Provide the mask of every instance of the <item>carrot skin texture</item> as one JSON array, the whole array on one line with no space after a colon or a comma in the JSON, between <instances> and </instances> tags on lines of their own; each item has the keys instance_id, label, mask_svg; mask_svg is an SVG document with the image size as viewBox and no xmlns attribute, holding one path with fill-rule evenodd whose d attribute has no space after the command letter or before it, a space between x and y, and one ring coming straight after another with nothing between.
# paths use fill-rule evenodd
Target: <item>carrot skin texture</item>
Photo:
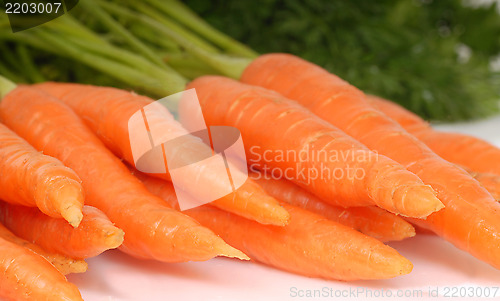
<instances>
[{"instance_id":1,"label":"carrot skin texture","mask_svg":"<svg viewBox=\"0 0 500 301\"><path fill-rule=\"evenodd\" d=\"M72 108L86 123L92 130L118 157L123 159L130 164L134 165L128 132L128 120L135 113L152 102L150 98L114 88L92 86L88 85L53 83L47 82L35 86L58 98ZM276 200L269 196L257 185L248 179L243 185L234 192L212 202L214 206L264 224L285 225L289 216ZM190 157L196 157L201 151L210 148L197 138L190 136L177 148L170 147L166 152L177 153L175 161L197 162ZM220 185L226 185L227 175L223 173L224 178L220 179L218 174L212 174L213 178L209 179L210 186L206 187L199 182L192 182L200 175L205 176L201 169L198 173L186 177L186 182L178 184L185 187L188 193L196 197L196 193L200 193L199 198L203 197L203 191L215 189ZM189 133L172 117L171 122L167 124L169 130L160 131L165 135L164 141L173 140L169 137L185 136ZM168 171L163 174L150 174L156 177L171 181ZM149 127L161 126L163 122L150 122ZM211 169L208 162L205 166L209 171Z\"/></svg>"},{"instance_id":2,"label":"carrot skin texture","mask_svg":"<svg viewBox=\"0 0 500 301\"><path fill-rule=\"evenodd\" d=\"M55 301L83 300L76 286L68 281L58 270L42 257L34 252L2 238L0 238L0 297L2 300L13 301L28 300Z\"/></svg>"},{"instance_id":3,"label":"carrot skin texture","mask_svg":"<svg viewBox=\"0 0 500 301\"><path fill-rule=\"evenodd\" d=\"M434 153L422 142L407 132L394 121L370 105L363 93L334 75L319 67L294 56L283 54L271 54L262 56L252 62L242 75L241 81L275 90L300 103L325 120L337 126L370 148L395 160L417 175L426 184L431 185L446 208L430 215L426 220L413 220L417 225L431 230L460 248L500 269L500 206L486 190L464 170L444 160Z\"/></svg>"},{"instance_id":4,"label":"carrot skin texture","mask_svg":"<svg viewBox=\"0 0 500 301\"><path fill-rule=\"evenodd\" d=\"M422 141L441 157L462 167L486 188L496 200L500 200L500 167L494 162L499 162L500 158L500 149L492 145L487 142L472 136L456 133L441 132L434 129L425 121L417 115L393 102L371 95L367 95L367 99L370 104L394 120L409 132L414 135Z\"/></svg>"},{"instance_id":5,"label":"carrot skin texture","mask_svg":"<svg viewBox=\"0 0 500 301\"><path fill-rule=\"evenodd\" d=\"M163 200L149 193L139 180L133 177L119 159L112 154L69 107L37 88L19 86L4 98L0 104L0 116L5 123L32 144L37 149L57 158L74 170L82 178L87 203L103 211L115 225L125 232L124 243L120 246L121 250L135 257L153 259L167 262L196 261L207 260L219 255L230 256L239 256L240 252L231 248L219 237L193 219L167 206Z\"/></svg>"},{"instance_id":6,"label":"carrot skin texture","mask_svg":"<svg viewBox=\"0 0 500 301\"><path fill-rule=\"evenodd\" d=\"M360 233L353 229L301 208L282 202L282 206L291 214L290 223L282 227L261 224L221 210L210 205L205 205L184 211L189 215L200 221L204 225L212 229L232 245L241 250L252 259L278 268L307 276L341 280L370 279L381 279L390 278L409 273L412 269L412 264L393 249L373 238ZM145 180L146 187L172 206L176 207L176 199L173 186L171 182L149 181Z\"/></svg>"},{"instance_id":7,"label":"carrot skin texture","mask_svg":"<svg viewBox=\"0 0 500 301\"><path fill-rule=\"evenodd\" d=\"M345 207L377 205L391 212L407 216L422 218L443 207L431 188L423 183L419 178L391 159L376 154L335 127L322 120L296 103L287 99L275 92L258 87L246 85L230 79L216 76L205 76L192 81L187 87L196 89L207 125L227 125L236 127L241 131L250 165L259 170L268 167L277 169L289 179L331 204ZM327 156L327 160L273 159L273 155L293 151L299 154L305 149L313 152L319 150ZM338 180L331 175L313 177L303 177L299 172L313 170L319 174L325 169L330 172L340 170L345 176ZM364 176L360 177L348 176L350 170L362 170ZM189 114L190 110L185 107L179 114ZM339 154L335 159L329 159L332 155ZM265 129L254 124L266 125ZM287 171L292 171L292 175L286 175Z\"/></svg>"},{"instance_id":8,"label":"carrot skin texture","mask_svg":"<svg viewBox=\"0 0 500 301\"><path fill-rule=\"evenodd\" d=\"M482 157L482 153L475 153L475 147L481 145L486 149L489 149L488 153L495 154L495 149L500 153L500 149L486 142L471 136L455 133L442 132L435 130L425 121L417 115L393 102L371 95L367 95L367 101L373 106L395 121L410 133L416 136L440 156L447 160L456 164L466 163L468 167L463 165L459 166L464 169L484 187L496 200L500 200L500 174L486 172L483 170L495 170L495 161L486 160L488 168L483 168L476 164L470 163L470 160L477 160L474 158ZM484 172L473 171L470 166L475 166ZM463 153L471 145L477 145L468 151L472 153Z\"/></svg>"},{"instance_id":9,"label":"carrot skin texture","mask_svg":"<svg viewBox=\"0 0 500 301\"><path fill-rule=\"evenodd\" d=\"M364 235L350 228L303 209L287 204L283 204L291 216L289 224L283 227L269 226L259 224L213 207L203 206L188 210L185 212L200 221L204 225L212 229L232 245L241 250L252 259L277 268L306 276L347 281L361 279L382 279L391 278L409 273L412 269L412 264L395 250L375 239Z\"/></svg>"},{"instance_id":10,"label":"carrot skin texture","mask_svg":"<svg viewBox=\"0 0 500 301\"><path fill-rule=\"evenodd\" d=\"M114 226L104 214L98 209L85 205L83 209L84 217L79 227L73 228L67 224L61 219L56 219L46 216L36 209L0 202L0 222L16 235L30 242L37 244L47 251L61 254L68 257L79 259L83 259L94 257L107 250L119 247L123 241L123 231Z\"/></svg>"},{"instance_id":11,"label":"carrot skin texture","mask_svg":"<svg viewBox=\"0 0 500 301\"><path fill-rule=\"evenodd\" d=\"M78 226L82 218L82 209L84 201L83 190L81 186L81 181L74 171L63 165L59 160L45 155L39 152L4 125L0 123L0 174L0 198L10 203L39 208L44 213L55 218L64 218L74 227Z\"/></svg>"},{"instance_id":12,"label":"carrot skin texture","mask_svg":"<svg viewBox=\"0 0 500 301\"><path fill-rule=\"evenodd\" d=\"M324 202L319 198L287 180L282 178L280 179L273 178L268 175L264 175L257 172L250 175L267 193L279 200L326 217L331 220L352 228L362 233L384 242L389 241L396 241L415 236L415 230L413 226L400 217L374 206L344 208L331 205Z\"/></svg>"},{"instance_id":13,"label":"carrot skin texture","mask_svg":"<svg viewBox=\"0 0 500 301\"><path fill-rule=\"evenodd\" d=\"M479 138L464 134L458 133L442 132L434 129L425 121L415 114L392 102L369 94L367 98L370 104L400 124L403 128L423 142L442 158L449 161L468 168L479 173L490 173L500 175L500 148L497 147Z\"/></svg>"},{"instance_id":14,"label":"carrot skin texture","mask_svg":"<svg viewBox=\"0 0 500 301\"><path fill-rule=\"evenodd\" d=\"M468 170L468 171L486 190L498 201L500 201L500 175L489 173L479 173L472 171Z\"/></svg>"},{"instance_id":15,"label":"carrot skin texture","mask_svg":"<svg viewBox=\"0 0 500 301\"><path fill-rule=\"evenodd\" d=\"M36 253L44 258L57 268L62 274L66 275L72 273L82 273L86 271L88 267L87 263L83 260L79 260L68 257L57 253L49 252L45 250L39 246L29 242L16 236L0 223L0 238L8 241L20 246L28 249Z\"/></svg>"}]
</instances>

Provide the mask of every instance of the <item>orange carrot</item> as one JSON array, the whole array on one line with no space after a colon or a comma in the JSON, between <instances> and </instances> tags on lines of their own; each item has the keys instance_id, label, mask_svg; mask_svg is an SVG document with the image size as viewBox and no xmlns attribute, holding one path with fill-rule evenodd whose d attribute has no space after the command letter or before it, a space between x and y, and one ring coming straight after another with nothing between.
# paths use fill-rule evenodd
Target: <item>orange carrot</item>
<instances>
[{"instance_id":1,"label":"orange carrot","mask_svg":"<svg viewBox=\"0 0 500 301\"><path fill-rule=\"evenodd\" d=\"M207 76L196 79L187 86L196 89L208 125L227 125L236 127L241 131L248 157L252 165L258 169L272 169L331 204L345 207L375 205L397 214L422 218L443 207L430 187L423 184L419 178L394 161L370 151L366 147L295 103L272 91L246 85L230 79L214 76ZM191 111L187 107L180 110L180 115L189 115Z\"/></svg>"},{"instance_id":2,"label":"orange carrot","mask_svg":"<svg viewBox=\"0 0 500 301\"><path fill-rule=\"evenodd\" d=\"M324 216L331 220L350 227L365 234L382 241L398 241L415 235L415 230L413 226L400 217L374 206L343 208L327 204L317 197L289 181L283 178L279 179L260 172L254 172L249 175L253 179L270 195L279 200Z\"/></svg>"},{"instance_id":3,"label":"orange carrot","mask_svg":"<svg viewBox=\"0 0 500 301\"><path fill-rule=\"evenodd\" d=\"M488 143L473 137L460 134L441 132L435 130L426 122L417 115L409 111L395 103L372 95L366 95L370 104L398 123L408 131L417 137L425 143L434 151L445 159L460 165L464 160L456 159L461 156L463 149L475 144ZM488 190L493 197L498 200L500 199L500 174L474 171L468 167L462 165L462 167L484 187ZM482 154L472 154L465 154L476 158L482 158ZM497 149L500 155L500 150L494 146L490 145L489 149L493 152ZM442 144L438 143L434 144L433 141L438 142L439 137L443 137ZM495 161L491 161L488 165L494 167L489 170L494 170ZM474 158L463 158L468 161ZM446 141L452 143L446 146ZM471 144L471 140L477 141Z\"/></svg>"},{"instance_id":4,"label":"orange carrot","mask_svg":"<svg viewBox=\"0 0 500 301\"><path fill-rule=\"evenodd\" d=\"M402 126L405 129L409 132L415 135L418 132L427 130L431 128L429 123L424 120L419 116L392 102L378 97L373 95L366 95L366 98L370 105L374 106L375 108L379 110Z\"/></svg>"},{"instance_id":5,"label":"orange carrot","mask_svg":"<svg viewBox=\"0 0 500 301\"><path fill-rule=\"evenodd\" d=\"M0 222L16 235L30 242L37 244L47 251L61 254L68 257L82 259L93 257L109 249L114 249L121 245L123 238L123 231L115 227L103 213L97 209L89 206L84 206L83 210L84 216L79 227L73 228L67 224L61 219L56 219L46 216L36 209L0 202Z\"/></svg>"},{"instance_id":6,"label":"orange carrot","mask_svg":"<svg viewBox=\"0 0 500 301\"><path fill-rule=\"evenodd\" d=\"M274 179L263 176L259 177L255 172L249 176L254 179L267 193L279 200L324 216L331 220L350 227L372 237L382 241L395 241L414 236L415 230L412 225L401 218L384 210L373 206L344 208L330 205L320 200L320 199L289 181L282 179ZM132 172L140 179L149 191L167 201L168 204L179 211L179 206L176 198L172 191L172 183L135 171Z\"/></svg>"},{"instance_id":7,"label":"orange carrot","mask_svg":"<svg viewBox=\"0 0 500 301\"><path fill-rule=\"evenodd\" d=\"M67 257L57 253L49 252L37 245L29 242L16 236L6 228L0 223L0 238L8 241L20 246L28 249L36 253L44 258L57 268L64 275L72 273L82 273L86 271L88 266L84 260L79 260Z\"/></svg>"},{"instance_id":8,"label":"orange carrot","mask_svg":"<svg viewBox=\"0 0 500 301\"><path fill-rule=\"evenodd\" d=\"M412 271L412 264L395 250L375 239L360 233L348 227L303 209L284 203L283 206L287 209L291 216L289 224L283 227L261 225L254 222L220 210L214 207L204 206L185 211L204 225L212 229L231 244L247 253L251 259L288 271L312 277L341 280L372 279L385 279L407 274Z\"/></svg>"},{"instance_id":9,"label":"orange carrot","mask_svg":"<svg viewBox=\"0 0 500 301\"><path fill-rule=\"evenodd\" d=\"M36 207L49 216L57 218L63 217L74 227L78 226L82 218L82 208L84 200L80 179L72 170L66 167L58 160L38 152L33 147L2 124L0 124L0 178L0 198L10 203Z\"/></svg>"},{"instance_id":10,"label":"orange carrot","mask_svg":"<svg viewBox=\"0 0 500 301\"><path fill-rule=\"evenodd\" d=\"M151 103L152 99L132 93L114 88L98 87L86 85L54 83L44 83L35 86L55 96L70 106L117 156L124 159L130 164L134 165L129 137L128 124L130 117L146 105ZM285 225L288 219L288 214L275 200L263 192L261 188L249 179L243 185L234 192L214 201L212 204L222 209L259 222L264 224ZM165 148L166 156L175 157L175 161L184 162L196 162L199 154L207 151L211 153L211 149L199 139L189 135L187 131L176 121L170 115L171 121L149 123L149 127L160 127L159 132L166 137L162 141L170 141L174 137L182 136L185 138L182 144ZM227 174L205 173L201 168L194 173L191 169L180 184L177 180L176 185L182 186L190 194L199 199L207 195L207 191L222 190L227 184ZM152 174L156 176L170 181L169 172L162 174ZM203 166L203 170L217 170L208 162ZM163 130L160 126L166 126L169 130ZM210 177L207 182L206 176ZM232 173L236 171L233 167Z\"/></svg>"},{"instance_id":11,"label":"orange carrot","mask_svg":"<svg viewBox=\"0 0 500 301\"><path fill-rule=\"evenodd\" d=\"M272 89L298 102L326 121L338 127L368 147L395 160L420 177L425 184L431 185L446 208L429 216L426 220L414 220L418 224L433 231L462 249L500 269L500 206L486 190L464 170L442 159L421 142L407 132L394 121L370 105L363 93L334 75L315 65L291 55L281 54L262 55L248 66L242 76L242 81Z\"/></svg>"},{"instance_id":12,"label":"orange carrot","mask_svg":"<svg viewBox=\"0 0 500 301\"><path fill-rule=\"evenodd\" d=\"M245 258L243 254L228 245L218 236L191 218L167 206L164 201L148 192L138 179L133 177L119 159L108 150L70 108L44 92L34 88L21 86L7 94L0 104L0 119L39 150L58 159L77 172L82 179L87 203L102 210L117 226L125 231L125 241L119 249L135 257L154 259L167 262L174 262L194 260L206 260L219 255Z\"/></svg>"},{"instance_id":13,"label":"orange carrot","mask_svg":"<svg viewBox=\"0 0 500 301\"><path fill-rule=\"evenodd\" d=\"M58 301L83 300L76 286L68 282L66 278L44 258L30 250L8 241L0 237L0 299L17 301L26 300L43 300Z\"/></svg>"},{"instance_id":14,"label":"orange carrot","mask_svg":"<svg viewBox=\"0 0 500 301\"><path fill-rule=\"evenodd\" d=\"M360 233L351 228L295 206L282 203L291 216L289 224L282 227L261 224L218 209L209 205L183 211L213 230L231 244L244 251L250 258L275 267L307 276L342 280L390 278L409 273L412 268L412 264L393 249L373 238ZM177 201L172 183L156 179L146 175L141 175L146 187L172 206L176 206Z\"/></svg>"},{"instance_id":15,"label":"orange carrot","mask_svg":"<svg viewBox=\"0 0 500 301\"><path fill-rule=\"evenodd\" d=\"M476 172L483 173L492 173L500 176L500 148L497 147L481 139L468 135L457 133L442 132L434 129L426 122L418 116L413 113L394 103L375 96L366 96L372 105L397 122L409 132L422 141L441 157L449 161L466 167Z\"/></svg>"},{"instance_id":16,"label":"orange carrot","mask_svg":"<svg viewBox=\"0 0 500 301\"><path fill-rule=\"evenodd\" d=\"M498 201L500 201L500 176L495 174L487 173L479 173L466 169L491 195Z\"/></svg>"}]
</instances>

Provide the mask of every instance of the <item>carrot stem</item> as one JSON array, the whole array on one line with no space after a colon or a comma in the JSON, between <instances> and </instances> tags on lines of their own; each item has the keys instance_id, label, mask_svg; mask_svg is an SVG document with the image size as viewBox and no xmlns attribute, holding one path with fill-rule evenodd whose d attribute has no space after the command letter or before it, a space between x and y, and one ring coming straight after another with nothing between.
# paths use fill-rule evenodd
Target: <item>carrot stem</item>
<instances>
[{"instance_id":1,"label":"carrot stem","mask_svg":"<svg viewBox=\"0 0 500 301\"><path fill-rule=\"evenodd\" d=\"M108 14L101 7L100 2L92 0L88 0L86 1L82 1L81 7L85 9L98 19L104 25L110 30L123 38L130 46L134 48L141 53L152 62L166 68L168 68L154 52L141 41L124 28L121 24L116 21Z\"/></svg>"},{"instance_id":2,"label":"carrot stem","mask_svg":"<svg viewBox=\"0 0 500 301\"><path fill-rule=\"evenodd\" d=\"M145 15L137 13L125 8L112 3L103 3L102 7L112 13L147 25L158 32L160 34L166 36L178 44L191 54L207 64L211 66L225 75L234 78L239 78L244 70L250 63L252 60L248 58L233 57L222 54L211 53L198 47L186 38L165 25L154 20Z\"/></svg>"},{"instance_id":3,"label":"carrot stem","mask_svg":"<svg viewBox=\"0 0 500 301\"><path fill-rule=\"evenodd\" d=\"M26 71L25 74L29 75L29 80L32 82L37 83L46 81L44 77L39 71L36 67L31 57L27 48L23 45L19 44L16 48L16 52L24 70Z\"/></svg>"},{"instance_id":4,"label":"carrot stem","mask_svg":"<svg viewBox=\"0 0 500 301\"><path fill-rule=\"evenodd\" d=\"M145 3L137 1L129 1L133 6L146 15L152 18L178 33L197 46L206 51L213 53L219 52L217 48L208 43L194 34L188 31L173 21L168 19L163 16L154 8L149 7Z\"/></svg>"},{"instance_id":5,"label":"carrot stem","mask_svg":"<svg viewBox=\"0 0 500 301\"><path fill-rule=\"evenodd\" d=\"M84 63L102 72L107 73L121 80L130 85L145 89L158 96L163 96L172 94L181 91L184 87L184 83L182 78L175 73L169 73L173 75L169 81L165 80L159 80L124 64L84 51L79 47L55 34L45 31L40 30L38 33L39 36L64 51L66 55ZM181 83L179 79L182 79Z\"/></svg>"},{"instance_id":6,"label":"carrot stem","mask_svg":"<svg viewBox=\"0 0 500 301\"><path fill-rule=\"evenodd\" d=\"M6 78L15 82L23 82L25 81L24 77L20 76L19 74L14 72L7 66L1 61L0 62L0 75L4 76Z\"/></svg>"},{"instance_id":7,"label":"carrot stem","mask_svg":"<svg viewBox=\"0 0 500 301\"><path fill-rule=\"evenodd\" d=\"M255 58L259 54L246 46L215 29L195 14L185 5L179 1L173 0L168 1L150 0L145 1L149 3L180 23L216 45L232 54L239 55L248 58Z\"/></svg>"},{"instance_id":8,"label":"carrot stem","mask_svg":"<svg viewBox=\"0 0 500 301\"><path fill-rule=\"evenodd\" d=\"M161 79L166 82L171 81L174 74L152 63L141 56L138 56L126 50L115 47L112 45L107 43L103 44L94 44L69 35L60 34L61 37L70 41L82 49L108 58L109 59L115 59L134 68L158 79ZM179 75L177 81L185 81Z\"/></svg>"},{"instance_id":9,"label":"carrot stem","mask_svg":"<svg viewBox=\"0 0 500 301\"><path fill-rule=\"evenodd\" d=\"M16 88L16 84L4 77L0 75L0 99L1 99L11 91L15 89Z\"/></svg>"}]
</instances>

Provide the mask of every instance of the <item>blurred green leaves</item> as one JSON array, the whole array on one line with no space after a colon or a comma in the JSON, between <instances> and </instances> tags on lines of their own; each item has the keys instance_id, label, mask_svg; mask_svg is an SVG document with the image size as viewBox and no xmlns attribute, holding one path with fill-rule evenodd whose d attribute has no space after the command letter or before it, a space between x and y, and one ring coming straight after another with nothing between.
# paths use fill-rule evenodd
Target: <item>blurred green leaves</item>
<instances>
[{"instance_id":1,"label":"blurred green leaves","mask_svg":"<svg viewBox=\"0 0 500 301\"><path fill-rule=\"evenodd\" d=\"M402 0L394 1L361 1L283 0L242 1L216 0L210 1L186 0L187 4L211 24L260 52L290 52L323 66L367 92L379 95L398 102L428 119L450 121L463 120L483 117L498 111L498 101L500 97L500 75L491 71L489 67L490 58L500 53L500 17L494 6L477 8L465 7L459 0L423 1ZM459 61L457 52L460 48L464 54Z\"/></svg>"}]
</instances>

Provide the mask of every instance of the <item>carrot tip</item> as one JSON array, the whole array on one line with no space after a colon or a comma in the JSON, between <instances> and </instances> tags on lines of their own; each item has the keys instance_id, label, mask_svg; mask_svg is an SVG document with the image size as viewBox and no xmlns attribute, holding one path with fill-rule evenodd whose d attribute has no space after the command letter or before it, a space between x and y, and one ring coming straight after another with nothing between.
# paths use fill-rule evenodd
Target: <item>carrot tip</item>
<instances>
[{"instance_id":1,"label":"carrot tip","mask_svg":"<svg viewBox=\"0 0 500 301\"><path fill-rule=\"evenodd\" d=\"M423 186L427 189L413 189L408 191L405 197L406 201L405 208L405 213L399 213L404 216L417 218L424 219L431 214L440 210L445 207L443 203L438 199L433 189L429 186ZM407 213L411 212L411 215L407 214Z\"/></svg>"},{"instance_id":2,"label":"carrot tip","mask_svg":"<svg viewBox=\"0 0 500 301\"><path fill-rule=\"evenodd\" d=\"M241 251L231 246L226 243L221 243L216 246L216 248L218 252L218 256L222 256L232 258L236 258L242 260L250 260L250 258L245 254Z\"/></svg>"},{"instance_id":3,"label":"carrot tip","mask_svg":"<svg viewBox=\"0 0 500 301\"><path fill-rule=\"evenodd\" d=\"M76 260L68 264L68 266L61 267L64 269L60 269L58 270L62 270L65 275L69 274L78 273L82 273L86 272L88 268L88 264L83 260Z\"/></svg>"},{"instance_id":4,"label":"carrot tip","mask_svg":"<svg viewBox=\"0 0 500 301\"><path fill-rule=\"evenodd\" d=\"M410 225L409 224L409 228L405 231L405 234L406 238L414 237L416 235L416 231L414 227Z\"/></svg>"},{"instance_id":5,"label":"carrot tip","mask_svg":"<svg viewBox=\"0 0 500 301\"><path fill-rule=\"evenodd\" d=\"M399 275L405 275L410 273L413 269L413 264L408 259L404 258L404 259L401 263L399 273Z\"/></svg>"},{"instance_id":6,"label":"carrot tip","mask_svg":"<svg viewBox=\"0 0 500 301\"><path fill-rule=\"evenodd\" d=\"M286 209L281 206L277 206L272 213L272 219L270 219L267 223L261 222L264 224L268 224L278 226L286 226L289 222L290 218L290 214L289 213Z\"/></svg>"},{"instance_id":7,"label":"carrot tip","mask_svg":"<svg viewBox=\"0 0 500 301\"><path fill-rule=\"evenodd\" d=\"M78 227L83 218L83 214L81 208L80 208L76 206L70 206L61 212L62 217L67 221L68 221L70 225L76 228Z\"/></svg>"},{"instance_id":8,"label":"carrot tip","mask_svg":"<svg viewBox=\"0 0 500 301\"><path fill-rule=\"evenodd\" d=\"M118 228L114 227L115 228L111 230L107 233L106 242L105 240L106 245L109 249L113 249L117 248L123 243L125 234L124 231Z\"/></svg>"},{"instance_id":9,"label":"carrot tip","mask_svg":"<svg viewBox=\"0 0 500 301\"><path fill-rule=\"evenodd\" d=\"M402 222L397 224L397 227L396 224L393 233L393 235L390 240L391 241L399 241L404 239L414 237L416 234L416 230L410 223L403 221Z\"/></svg>"},{"instance_id":10,"label":"carrot tip","mask_svg":"<svg viewBox=\"0 0 500 301\"><path fill-rule=\"evenodd\" d=\"M76 261L75 263L71 265L71 273L82 273L86 272L88 268L88 263L83 260L79 260L81 261Z\"/></svg>"}]
</instances>

